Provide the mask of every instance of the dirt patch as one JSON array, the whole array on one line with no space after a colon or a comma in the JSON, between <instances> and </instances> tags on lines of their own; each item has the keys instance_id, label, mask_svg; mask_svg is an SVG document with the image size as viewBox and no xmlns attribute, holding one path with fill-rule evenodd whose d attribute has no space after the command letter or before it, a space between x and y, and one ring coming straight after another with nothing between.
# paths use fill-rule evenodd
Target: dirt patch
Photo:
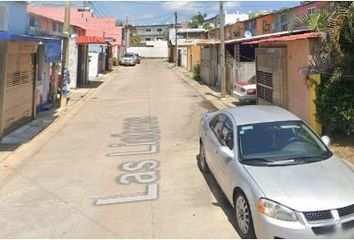
<instances>
[{"instance_id":1,"label":"dirt patch","mask_svg":"<svg viewBox=\"0 0 354 240\"><path fill-rule=\"evenodd\" d=\"M332 142L332 150L339 156L348 161L354 165L354 137L348 137L334 136Z\"/></svg>"}]
</instances>

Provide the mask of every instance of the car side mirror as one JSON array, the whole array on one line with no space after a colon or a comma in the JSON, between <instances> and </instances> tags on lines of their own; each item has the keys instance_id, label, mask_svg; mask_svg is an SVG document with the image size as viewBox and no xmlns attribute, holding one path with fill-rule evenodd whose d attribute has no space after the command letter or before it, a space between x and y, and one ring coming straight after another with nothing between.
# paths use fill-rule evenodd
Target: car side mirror
<instances>
[{"instance_id":1,"label":"car side mirror","mask_svg":"<svg viewBox=\"0 0 354 240\"><path fill-rule=\"evenodd\" d=\"M322 136L321 139L326 146L329 147L330 145L330 138L327 136Z\"/></svg>"},{"instance_id":2,"label":"car side mirror","mask_svg":"<svg viewBox=\"0 0 354 240\"><path fill-rule=\"evenodd\" d=\"M225 146L221 146L221 147L220 151L223 156L231 160L235 159L234 158L234 153L229 147Z\"/></svg>"}]
</instances>

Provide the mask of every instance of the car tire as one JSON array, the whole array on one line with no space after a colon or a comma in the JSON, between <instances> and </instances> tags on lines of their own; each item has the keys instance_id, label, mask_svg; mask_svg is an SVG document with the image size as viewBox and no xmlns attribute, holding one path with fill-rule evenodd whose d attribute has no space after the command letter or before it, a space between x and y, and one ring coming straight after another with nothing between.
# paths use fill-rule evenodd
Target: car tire
<instances>
[{"instance_id":1,"label":"car tire","mask_svg":"<svg viewBox=\"0 0 354 240\"><path fill-rule=\"evenodd\" d=\"M256 237L252 218L251 211L248 201L245 195L242 191L238 191L235 195L234 200L236 224L236 229L241 238L246 239L255 239Z\"/></svg>"},{"instance_id":2,"label":"car tire","mask_svg":"<svg viewBox=\"0 0 354 240\"><path fill-rule=\"evenodd\" d=\"M205 152L203 143L200 143L199 153L198 158L198 165L201 172L205 173L209 173L210 170L209 169L205 156Z\"/></svg>"}]
</instances>

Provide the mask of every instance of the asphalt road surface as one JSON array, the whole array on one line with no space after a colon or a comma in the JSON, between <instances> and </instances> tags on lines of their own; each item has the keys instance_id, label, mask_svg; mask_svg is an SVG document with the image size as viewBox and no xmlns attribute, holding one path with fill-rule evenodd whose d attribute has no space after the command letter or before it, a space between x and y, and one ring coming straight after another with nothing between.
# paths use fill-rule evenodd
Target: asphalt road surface
<instances>
[{"instance_id":1,"label":"asphalt road surface","mask_svg":"<svg viewBox=\"0 0 354 240\"><path fill-rule=\"evenodd\" d=\"M234 220L233 210L220 190L212 176L201 174L197 166L199 120L202 113L214 109L160 60L142 60L141 64L134 67L122 67L112 73L108 80L78 109L76 114L58 123L49 131L43 134L40 141L36 141L29 152L16 156L17 166L6 169L11 173L0 184L0 238L238 238L233 224ZM2 165L2 173L6 166Z\"/></svg>"}]
</instances>

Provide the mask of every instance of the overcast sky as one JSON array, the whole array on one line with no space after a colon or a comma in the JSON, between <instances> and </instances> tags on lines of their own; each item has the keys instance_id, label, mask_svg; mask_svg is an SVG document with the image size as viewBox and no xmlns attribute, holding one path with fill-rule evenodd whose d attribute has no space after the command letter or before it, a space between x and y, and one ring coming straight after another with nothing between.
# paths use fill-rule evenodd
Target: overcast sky
<instances>
[{"instance_id":1,"label":"overcast sky","mask_svg":"<svg viewBox=\"0 0 354 240\"><path fill-rule=\"evenodd\" d=\"M114 17L123 20L128 17L130 23L135 25L146 24L159 24L174 23L174 12L177 11L179 20L186 20L200 11L207 14L208 17L212 17L219 13L218 12L219 2L215 1L204 2L190 1L171 1L167 2L149 1L92 1L95 12L99 17ZM224 7L227 12L234 12L238 11L246 13L266 10L270 11L279 9L283 7L290 7L298 5L300 1L235 1L231 2L225 2Z\"/></svg>"}]
</instances>

